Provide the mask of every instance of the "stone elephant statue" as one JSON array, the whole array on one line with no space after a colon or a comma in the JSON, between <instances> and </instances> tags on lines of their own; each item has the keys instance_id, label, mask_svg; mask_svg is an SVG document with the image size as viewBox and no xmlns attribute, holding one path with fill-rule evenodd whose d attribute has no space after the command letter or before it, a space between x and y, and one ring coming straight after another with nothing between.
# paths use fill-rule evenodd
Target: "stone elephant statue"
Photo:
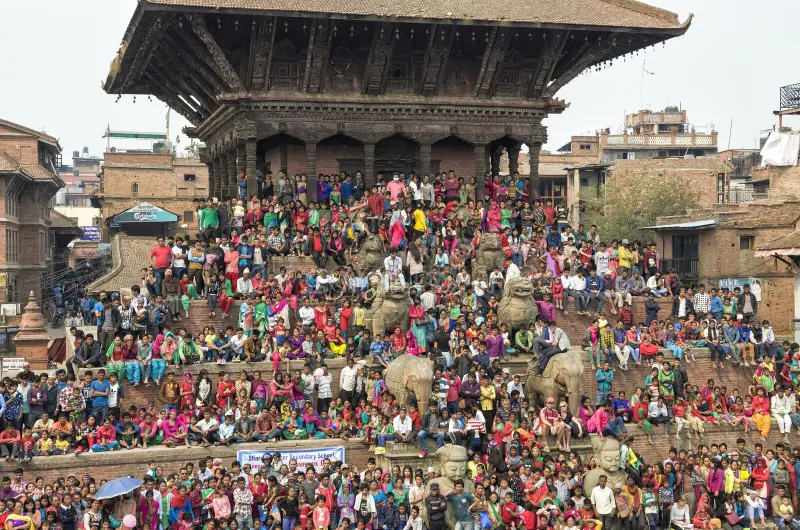
<instances>
[{"instance_id":1,"label":"stone elephant statue","mask_svg":"<svg viewBox=\"0 0 800 530\"><path fill-rule=\"evenodd\" d=\"M396 396L398 403L408 404L415 398L419 410L425 410L430 399L434 374L434 362L428 359L409 354L404 354L391 362L385 371L384 377L388 390Z\"/></svg>"},{"instance_id":2,"label":"stone elephant statue","mask_svg":"<svg viewBox=\"0 0 800 530\"><path fill-rule=\"evenodd\" d=\"M569 351L557 354L551 357L544 371L539 375L528 374L525 384L525 391L527 396L533 396L539 393L543 398L552 397L557 400L561 396L566 396L571 411L577 415L580 407L582 380L584 369L583 360L580 351Z\"/></svg>"}]
</instances>

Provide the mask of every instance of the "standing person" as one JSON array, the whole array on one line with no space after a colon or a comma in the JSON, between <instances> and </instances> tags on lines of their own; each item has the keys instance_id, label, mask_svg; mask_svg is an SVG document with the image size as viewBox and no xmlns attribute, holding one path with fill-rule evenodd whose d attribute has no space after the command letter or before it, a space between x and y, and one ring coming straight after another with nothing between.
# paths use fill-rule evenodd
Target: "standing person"
<instances>
[{"instance_id":1,"label":"standing person","mask_svg":"<svg viewBox=\"0 0 800 530\"><path fill-rule=\"evenodd\" d=\"M745 284L743 287L743 292L737 297L737 303L738 313L742 315L743 322L748 323L751 321L757 312L757 305L758 303L755 294L751 292L751 288L749 284Z\"/></svg>"},{"instance_id":2,"label":"standing person","mask_svg":"<svg viewBox=\"0 0 800 530\"><path fill-rule=\"evenodd\" d=\"M95 417L98 425L102 424L108 415L108 411L109 405L108 398L110 391L110 383L105 378L106 373L104 369L100 369L97 373L97 379L91 382L89 393L92 401L92 410L91 415Z\"/></svg>"},{"instance_id":3,"label":"standing person","mask_svg":"<svg viewBox=\"0 0 800 530\"><path fill-rule=\"evenodd\" d=\"M429 530L443 530L446 522L447 502L445 498L440 495L439 484L435 482L430 485L430 495L424 500L429 520Z\"/></svg>"},{"instance_id":4,"label":"standing person","mask_svg":"<svg viewBox=\"0 0 800 530\"><path fill-rule=\"evenodd\" d=\"M165 245L165 240L163 236L157 236L157 245L151 250L150 257L151 264L155 271L155 275L156 283L155 288L157 293L161 293L161 286L167 269L172 267L173 253L171 248Z\"/></svg>"},{"instance_id":5,"label":"standing person","mask_svg":"<svg viewBox=\"0 0 800 530\"><path fill-rule=\"evenodd\" d=\"M253 505L253 492L247 486L247 482L245 477L239 476L237 480L237 487L233 492L234 505L233 512L237 523L240 529L245 530L249 530L253 525L252 513Z\"/></svg>"},{"instance_id":6,"label":"standing person","mask_svg":"<svg viewBox=\"0 0 800 530\"><path fill-rule=\"evenodd\" d=\"M209 241L219 236L219 227L220 221L219 216L219 212L215 206L213 199L209 198L206 203L206 207L201 212L198 221L199 228L202 236L205 241Z\"/></svg>"},{"instance_id":7,"label":"standing person","mask_svg":"<svg viewBox=\"0 0 800 530\"><path fill-rule=\"evenodd\" d=\"M610 367L610 363L607 361L603 363L602 368L598 368L595 374L595 378L597 382L598 386L596 404L598 405L602 405L611 391L614 374Z\"/></svg>"},{"instance_id":8,"label":"standing person","mask_svg":"<svg viewBox=\"0 0 800 530\"><path fill-rule=\"evenodd\" d=\"M598 485L594 487L590 495L591 503L595 510L597 519L602 523L602 528L609 528L614 521L614 514L616 507L616 503L614 493L611 488L607 487L607 475L600 475Z\"/></svg>"}]
</instances>

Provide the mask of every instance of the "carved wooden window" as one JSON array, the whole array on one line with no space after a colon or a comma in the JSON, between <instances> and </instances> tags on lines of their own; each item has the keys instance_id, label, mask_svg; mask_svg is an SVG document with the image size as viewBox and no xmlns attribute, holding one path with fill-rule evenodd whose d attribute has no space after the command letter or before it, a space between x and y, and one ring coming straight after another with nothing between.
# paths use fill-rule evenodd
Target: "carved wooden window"
<instances>
[{"instance_id":1,"label":"carved wooden window","mask_svg":"<svg viewBox=\"0 0 800 530\"><path fill-rule=\"evenodd\" d=\"M397 58L391 62L390 69L390 74L386 88L387 92L402 93L412 92L413 88L413 81L411 73L411 66L409 58Z\"/></svg>"},{"instance_id":2,"label":"carved wooden window","mask_svg":"<svg viewBox=\"0 0 800 530\"><path fill-rule=\"evenodd\" d=\"M447 93L457 95L466 93L467 83L463 73L461 61L456 61L448 63L445 75L445 90Z\"/></svg>"},{"instance_id":3,"label":"carved wooden window","mask_svg":"<svg viewBox=\"0 0 800 530\"><path fill-rule=\"evenodd\" d=\"M275 45L273 64L271 74L271 84L274 88L281 89L292 89L296 88L300 74L300 70L297 59L298 55L296 46L287 38Z\"/></svg>"},{"instance_id":4,"label":"carved wooden window","mask_svg":"<svg viewBox=\"0 0 800 530\"><path fill-rule=\"evenodd\" d=\"M353 61L353 55L348 47L340 45L334 49L331 55L331 65L329 69L331 80L331 86L334 91L341 92L347 91L353 88L353 71L352 67Z\"/></svg>"}]
</instances>

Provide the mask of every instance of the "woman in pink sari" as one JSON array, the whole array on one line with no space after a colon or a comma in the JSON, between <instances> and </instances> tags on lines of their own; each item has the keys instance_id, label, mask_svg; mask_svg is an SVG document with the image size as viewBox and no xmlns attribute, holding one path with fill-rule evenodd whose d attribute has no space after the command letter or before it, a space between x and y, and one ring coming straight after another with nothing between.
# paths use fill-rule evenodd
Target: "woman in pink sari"
<instances>
[{"instance_id":1,"label":"woman in pink sari","mask_svg":"<svg viewBox=\"0 0 800 530\"><path fill-rule=\"evenodd\" d=\"M487 213L487 223L489 232L496 233L500 231L500 211L497 203L492 203L488 212Z\"/></svg>"},{"instance_id":2,"label":"woman in pink sari","mask_svg":"<svg viewBox=\"0 0 800 530\"><path fill-rule=\"evenodd\" d=\"M402 222L399 219L394 221L390 227L389 233L390 237L390 248L401 248L405 239L406 235Z\"/></svg>"}]
</instances>

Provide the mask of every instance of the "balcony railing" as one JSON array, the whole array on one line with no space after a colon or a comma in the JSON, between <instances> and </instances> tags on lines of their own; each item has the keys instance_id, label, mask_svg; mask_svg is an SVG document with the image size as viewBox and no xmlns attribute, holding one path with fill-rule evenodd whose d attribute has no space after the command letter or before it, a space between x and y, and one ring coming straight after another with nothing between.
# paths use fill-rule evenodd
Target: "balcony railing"
<instances>
[{"instance_id":1,"label":"balcony railing","mask_svg":"<svg viewBox=\"0 0 800 530\"><path fill-rule=\"evenodd\" d=\"M645 124L680 124L685 122L687 120L683 112L641 112L638 113L626 115L626 127L632 127Z\"/></svg>"},{"instance_id":2,"label":"balcony railing","mask_svg":"<svg viewBox=\"0 0 800 530\"><path fill-rule=\"evenodd\" d=\"M717 133L713 132L710 134L696 134L692 133L670 134L620 134L614 135L602 134L600 137L600 147L638 147L642 146L665 147L690 147L694 146L707 147L715 147L717 144Z\"/></svg>"},{"instance_id":3,"label":"balcony railing","mask_svg":"<svg viewBox=\"0 0 800 530\"><path fill-rule=\"evenodd\" d=\"M742 189L736 188L730 190L728 196L728 202L734 204L739 204L750 203L759 200L769 199L769 191L759 192L754 191L751 189Z\"/></svg>"},{"instance_id":4,"label":"balcony railing","mask_svg":"<svg viewBox=\"0 0 800 530\"><path fill-rule=\"evenodd\" d=\"M682 258L674 258L672 259L662 259L660 263L661 265L661 273L667 273L674 269L680 278L689 277L698 278L698 259Z\"/></svg>"}]
</instances>

